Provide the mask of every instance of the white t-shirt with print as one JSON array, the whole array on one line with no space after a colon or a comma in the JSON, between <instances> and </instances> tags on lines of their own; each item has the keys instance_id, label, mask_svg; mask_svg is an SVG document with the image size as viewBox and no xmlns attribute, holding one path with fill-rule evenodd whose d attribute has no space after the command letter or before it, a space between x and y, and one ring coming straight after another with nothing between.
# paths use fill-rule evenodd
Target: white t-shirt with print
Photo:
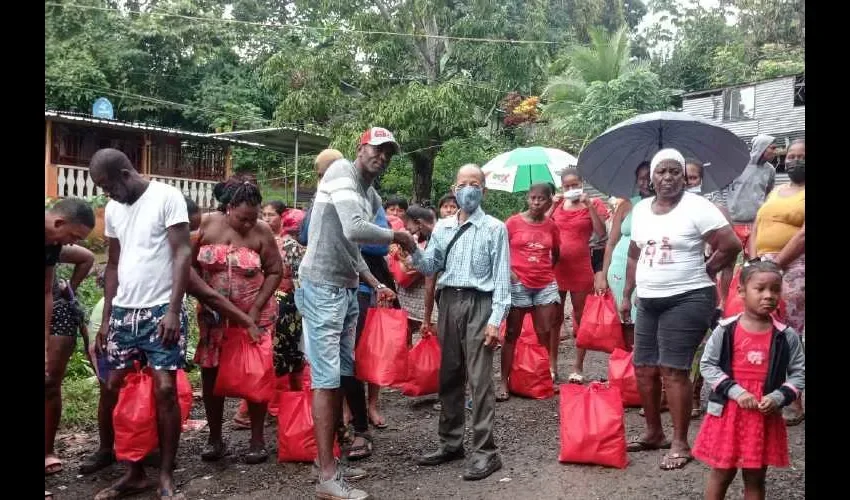
<instances>
[{"instance_id":1,"label":"white t-shirt with print","mask_svg":"<svg viewBox=\"0 0 850 500\"><path fill-rule=\"evenodd\" d=\"M727 220L715 205L701 196L685 192L678 205L667 214L657 215L652 212L653 197L642 200L633 209L631 238L641 251L636 270L636 293L639 298L650 298L667 297L715 285L707 274L704 254L705 244L703 237L706 233L728 225Z\"/></svg>"},{"instance_id":2,"label":"white t-shirt with print","mask_svg":"<svg viewBox=\"0 0 850 500\"><path fill-rule=\"evenodd\" d=\"M185 198L181 191L167 184L151 181L143 194L132 205L122 204L110 199L105 209L105 237L118 238L120 245L120 259L118 265L118 290L113 302L114 306L133 309L146 308L169 303L172 286L172 253L167 237L167 228L182 223L189 223Z\"/></svg>"}]
</instances>

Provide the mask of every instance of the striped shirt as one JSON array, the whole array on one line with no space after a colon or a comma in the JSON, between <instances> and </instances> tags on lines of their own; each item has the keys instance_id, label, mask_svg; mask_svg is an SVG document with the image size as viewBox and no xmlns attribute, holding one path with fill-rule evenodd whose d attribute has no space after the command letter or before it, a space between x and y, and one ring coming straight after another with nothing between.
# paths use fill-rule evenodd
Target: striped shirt
<instances>
[{"instance_id":1,"label":"striped shirt","mask_svg":"<svg viewBox=\"0 0 850 500\"><path fill-rule=\"evenodd\" d=\"M483 292L492 292L492 309L488 324L499 328L511 304L510 289L510 265L508 236L505 224L492 216L487 215L479 207L464 224L473 225L461 235L452 247L448 262L444 262L446 248L460 227L457 216L444 218L437 223L425 251L417 249L412 256L413 266L425 275L432 275L445 269L437 281L436 288L473 288Z\"/></svg>"},{"instance_id":2,"label":"striped shirt","mask_svg":"<svg viewBox=\"0 0 850 500\"><path fill-rule=\"evenodd\" d=\"M360 244L390 244L393 238L393 231L374 224L375 215L383 202L370 183L365 182L354 165L346 159L340 159L331 164L320 182L311 211L308 232L308 246L299 271L300 278L315 283L353 289L358 287L360 272L369 270L360 253Z\"/></svg>"}]
</instances>

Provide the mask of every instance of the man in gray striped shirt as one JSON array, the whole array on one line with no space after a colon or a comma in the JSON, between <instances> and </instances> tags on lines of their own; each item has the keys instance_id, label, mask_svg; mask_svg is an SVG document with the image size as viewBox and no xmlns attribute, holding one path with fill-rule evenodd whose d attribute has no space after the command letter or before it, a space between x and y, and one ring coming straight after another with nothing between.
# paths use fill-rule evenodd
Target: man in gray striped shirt
<instances>
[{"instance_id":1,"label":"man in gray striped shirt","mask_svg":"<svg viewBox=\"0 0 850 500\"><path fill-rule=\"evenodd\" d=\"M302 314L306 354L310 362L313 393L313 412L318 453L319 479L316 489L317 497L327 499L366 499L369 495L347 485L333 454L335 426L341 411L341 377L354 377L354 355L355 329L358 316L357 289L361 275L375 282L368 284L380 292L386 287L372 276L360 252L359 244L388 244L395 241L405 247L416 244L408 232L397 232L374 225L373 220L382 203L372 184L376 177L384 171L399 147L390 131L376 127L368 130L362 135L354 164L342 158L330 165L319 184L312 209L308 234L308 245L299 273L301 282L295 293L296 306Z\"/></svg>"}]
</instances>

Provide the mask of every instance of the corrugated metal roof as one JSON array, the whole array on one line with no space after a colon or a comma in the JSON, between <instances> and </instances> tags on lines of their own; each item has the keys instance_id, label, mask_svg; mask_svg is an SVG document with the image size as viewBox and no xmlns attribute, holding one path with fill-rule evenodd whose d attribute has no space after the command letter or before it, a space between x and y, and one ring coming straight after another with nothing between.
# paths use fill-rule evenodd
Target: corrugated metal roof
<instances>
[{"instance_id":1,"label":"corrugated metal roof","mask_svg":"<svg viewBox=\"0 0 850 500\"><path fill-rule=\"evenodd\" d=\"M300 154L313 154L318 153L327 148L331 140L326 136L288 127L279 127L253 130L244 130L222 133L208 134L212 137L227 137L259 142L269 149L289 154L294 154L296 141L298 142L298 150Z\"/></svg>"},{"instance_id":2,"label":"corrugated metal roof","mask_svg":"<svg viewBox=\"0 0 850 500\"><path fill-rule=\"evenodd\" d=\"M225 137L216 137L209 134L157 126L143 123L131 122L98 118L92 116L79 113L45 110L45 117L58 122L73 123L84 123L105 128L143 131L206 142L215 142L257 148L267 148L264 144Z\"/></svg>"},{"instance_id":3,"label":"corrugated metal roof","mask_svg":"<svg viewBox=\"0 0 850 500\"><path fill-rule=\"evenodd\" d=\"M740 83L723 87L712 88L692 91L681 94L681 96L685 99L701 94L708 94L721 91L725 89L735 88L755 85L767 82L791 78L795 78L798 76L804 75L804 73L800 73L802 74L788 75L761 80Z\"/></svg>"}]
</instances>

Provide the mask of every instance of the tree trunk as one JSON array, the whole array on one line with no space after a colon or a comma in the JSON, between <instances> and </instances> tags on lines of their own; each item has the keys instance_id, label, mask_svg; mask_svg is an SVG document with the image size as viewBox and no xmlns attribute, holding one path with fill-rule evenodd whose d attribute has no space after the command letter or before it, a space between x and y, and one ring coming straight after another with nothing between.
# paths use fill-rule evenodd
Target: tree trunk
<instances>
[{"instance_id":1,"label":"tree trunk","mask_svg":"<svg viewBox=\"0 0 850 500\"><path fill-rule=\"evenodd\" d=\"M437 153L437 148L433 148L416 153L411 156L413 167L413 196L412 203L420 203L425 200L430 200L431 196L434 159Z\"/></svg>"}]
</instances>

